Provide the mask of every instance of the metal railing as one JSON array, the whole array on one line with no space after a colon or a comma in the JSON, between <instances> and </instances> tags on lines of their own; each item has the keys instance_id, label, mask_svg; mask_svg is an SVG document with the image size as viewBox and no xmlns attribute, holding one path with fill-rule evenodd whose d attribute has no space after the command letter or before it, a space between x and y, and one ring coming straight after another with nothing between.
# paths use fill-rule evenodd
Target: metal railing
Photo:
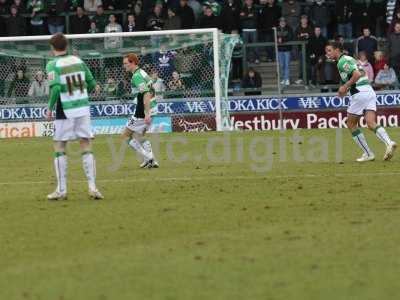
<instances>
[{"instance_id":1,"label":"metal railing","mask_svg":"<svg viewBox=\"0 0 400 300\"><path fill-rule=\"evenodd\" d=\"M307 42L305 41L292 41L290 42L285 43L278 45L281 46L294 46L301 47L300 54L301 52L300 57L302 60L301 66L302 68L302 76L303 82L307 83L307 75L306 54L306 48ZM260 42L256 43L243 43L242 59L243 69L246 70L248 69L248 63L247 58L248 48L258 48L262 47L265 48L270 47L274 49L273 51L275 52L275 43L271 42ZM275 63L280 63L276 61Z\"/></svg>"}]
</instances>

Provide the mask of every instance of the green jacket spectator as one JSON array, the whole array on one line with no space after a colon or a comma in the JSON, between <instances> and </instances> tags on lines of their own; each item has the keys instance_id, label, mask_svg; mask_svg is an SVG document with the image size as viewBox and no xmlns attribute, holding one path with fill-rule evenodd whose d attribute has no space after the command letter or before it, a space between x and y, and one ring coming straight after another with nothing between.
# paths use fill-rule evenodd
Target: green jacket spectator
<instances>
[{"instance_id":1,"label":"green jacket spectator","mask_svg":"<svg viewBox=\"0 0 400 300\"><path fill-rule=\"evenodd\" d=\"M27 3L27 11L31 14L31 18L30 22L33 36L34 35L39 35L44 34L44 18L38 15L44 13L45 13L45 5L43 1L39 0L29 0Z\"/></svg>"},{"instance_id":2,"label":"green jacket spectator","mask_svg":"<svg viewBox=\"0 0 400 300\"><path fill-rule=\"evenodd\" d=\"M106 27L108 23L108 19L107 15L104 14L104 10L103 6L98 6L96 11L96 15L91 19L96 23L96 27L98 28L99 32L104 32L105 28Z\"/></svg>"}]
</instances>

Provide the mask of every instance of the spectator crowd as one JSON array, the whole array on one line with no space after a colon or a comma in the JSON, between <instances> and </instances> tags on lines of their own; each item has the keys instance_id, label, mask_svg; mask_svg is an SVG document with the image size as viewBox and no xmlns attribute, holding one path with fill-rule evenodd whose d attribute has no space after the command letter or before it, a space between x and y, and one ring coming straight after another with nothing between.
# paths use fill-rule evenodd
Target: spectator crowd
<instances>
[{"instance_id":1,"label":"spectator crowd","mask_svg":"<svg viewBox=\"0 0 400 300\"><path fill-rule=\"evenodd\" d=\"M315 0L206 0L52 0L48 1L36 0L0 0L0 36L14 36L52 34L60 31L74 34L126 32L218 27L223 33L240 34L245 46L252 43L265 42L272 43L265 47L247 47L245 61L253 65L243 73L240 54L233 57L231 78L242 81L242 86L258 88L262 86L262 77L257 70L257 66L261 61L275 61L273 28L277 28L278 59L281 70L281 84L336 84L340 80L334 63L326 57L324 49L329 39L335 39L345 44L347 54L355 57L364 69L371 82L378 88L384 88L395 84L400 73L400 1L384 0L339 0L335 1ZM173 69L152 70L159 90L182 90L186 86L180 74ZM46 84L42 74L33 74L34 83L23 94L46 93ZM106 89L112 94L118 94L119 86L112 77L107 83ZM290 74L292 60L299 60L299 74ZM302 57L298 42L304 42L306 46L305 57ZM15 74L15 80L26 81L25 75L20 72ZM172 79L168 82L161 82L166 71ZM387 41L383 50L379 43L380 38ZM161 50L159 54L170 60L170 56ZM113 41L118 45L118 39ZM305 68L307 76L303 74Z\"/></svg>"}]
</instances>

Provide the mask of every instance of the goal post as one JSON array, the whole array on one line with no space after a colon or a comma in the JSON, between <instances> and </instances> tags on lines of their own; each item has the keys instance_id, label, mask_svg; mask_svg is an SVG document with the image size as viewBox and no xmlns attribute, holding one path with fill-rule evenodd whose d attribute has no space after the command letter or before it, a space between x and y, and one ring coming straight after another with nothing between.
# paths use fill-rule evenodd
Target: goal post
<instances>
[{"instance_id":1,"label":"goal post","mask_svg":"<svg viewBox=\"0 0 400 300\"><path fill-rule=\"evenodd\" d=\"M160 114L170 116L174 127L184 129L198 123L204 128L220 131L231 130L228 99L228 85L231 60L233 49L240 39L237 35L226 35L214 28L210 29L174 30L143 32L132 32L66 35L70 42L68 53L81 57L88 65L101 88L101 92L90 96L95 103L113 102L134 103L135 98L130 87L130 76L122 69L122 59L125 54L132 52L139 54L141 67L153 77ZM0 87L0 105L38 105L47 103L47 96L32 94L31 87L38 73L44 73L47 62L52 59L48 42L51 36L24 36L22 37L0 37L0 81L4 82ZM20 72L24 73L23 78L18 78Z\"/></svg>"}]
</instances>

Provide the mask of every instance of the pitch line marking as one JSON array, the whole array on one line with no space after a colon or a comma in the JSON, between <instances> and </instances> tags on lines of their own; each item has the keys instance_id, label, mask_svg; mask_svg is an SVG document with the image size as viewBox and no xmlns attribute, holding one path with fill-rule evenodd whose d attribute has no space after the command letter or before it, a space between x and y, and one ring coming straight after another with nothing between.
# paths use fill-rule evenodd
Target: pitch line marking
<instances>
[{"instance_id":1,"label":"pitch line marking","mask_svg":"<svg viewBox=\"0 0 400 300\"><path fill-rule=\"evenodd\" d=\"M375 173L371 172L372 173L340 173L324 175L316 174L290 174L284 175L250 176L231 176L223 177L219 176L199 177L166 177L132 178L102 179L98 179L97 182L109 183L112 182L152 182L157 181L161 182L180 181L188 182L193 181L203 181L216 180L220 181L229 180L261 180L274 179L297 178L310 178L325 177L323 178L332 177L354 177L387 176L400 175L400 172L379 172ZM0 182L0 186L9 186L32 185L39 184L39 185L52 183L54 181L48 180L50 181L26 181L4 182ZM81 180L71 180L68 182L77 183L83 183L88 181L83 179Z\"/></svg>"}]
</instances>

